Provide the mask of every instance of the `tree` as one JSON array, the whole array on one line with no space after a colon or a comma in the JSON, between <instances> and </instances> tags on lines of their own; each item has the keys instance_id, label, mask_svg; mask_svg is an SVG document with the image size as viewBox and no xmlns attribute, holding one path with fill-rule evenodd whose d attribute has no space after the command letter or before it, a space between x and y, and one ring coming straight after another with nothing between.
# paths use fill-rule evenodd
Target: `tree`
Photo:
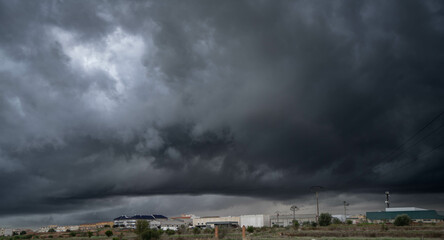
<instances>
[{"instance_id":1,"label":"tree","mask_svg":"<svg viewBox=\"0 0 444 240\"><path fill-rule=\"evenodd\" d=\"M51 233L52 233L56 232L54 228L51 228L47 231Z\"/></svg>"},{"instance_id":2,"label":"tree","mask_svg":"<svg viewBox=\"0 0 444 240\"><path fill-rule=\"evenodd\" d=\"M319 225L322 226L327 226L331 224L332 218L331 214L327 213L321 213L319 217Z\"/></svg>"},{"instance_id":3,"label":"tree","mask_svg":"<svg viewBox=\"0 0 444 240\"><path fill-rule=\"evenodd\" d=\"M74 232L70 232L70 236L75 237L76 235L76 233Z\"/></svg>"},{"instance_id":4,"label":"tree","mask_svg":"<svg viewBox=\"0 0 444 240\"><path fill-rule=\"evenodd\" d=\"M105 234L107 237L111 237L113 234L114 233L110 230L107 230L105 233Z\"/></svg>"},{"instance_id":5,"label":"tree","mask_svg":"<svg viewBox=\"0 0 444 240\"><path fill-rule=\"evenodd\" d=\"M26 235L26 230L25 232L24 230L20 232L20 235Z\"/></svg>"},{"instance_id":6,"label":"tree","mask_svg":"<svg viewBox=\"0 0 444 240\"><path fill-rule=\"evenodd\" d=\"M247 232L252 233L254 232L254 227L252 226L248 226L246 229Z\"/></svg>"},{"instance_id":7,"label":"tree","mask_svg":"<svg viewBox=\"0 0 444 240\"><path fill-rule=\"evenodd\" d=\"M140 238L143 240L159 239L160 235L159 231L158 231L155 229L149 229L145 230L142 234L141 232Z\"/></svg>"},{"instance_id":8,"label":"tree","mask_svg":"<svg viewBox=\"0 0 444 240\"><path fill-rule=\"evenodd\" d=\"M347 219L346 224L350 225L354 222L352 220L348 220Z\"/></svg>"},{"instance_id":9,"label":"tree","mask_svg":"<svg viewBox=\"0 0 444 240\"><path fill-rule=\"evenodd\" d=\"M411 218L406 214L401 214L403 215L399 215L395 218L394 225L397 226L406 226L411 224L412 222Z\"/></svg>"},{"instance_id":10,"label":"tree","mask_svg":"<svg viewBox=\"0 0 444 240\"><path fill-rule=\"evenodd\" d=\"M89 238L91 238L93 235L94 234L90 231L87 232L89 233L87 233Z\"/></svg>"},{"instance_id":11,"label":"tree","mask_svg":"<svg viewBox=\"0 0 444 240\"><path fill-rule=\"evenodd\" d=\"M137 220L136 222L136 226L135 233L140 236L143 232L149 229L149 225L148 221L144 220Z\"/></svg>"}]
</instances>

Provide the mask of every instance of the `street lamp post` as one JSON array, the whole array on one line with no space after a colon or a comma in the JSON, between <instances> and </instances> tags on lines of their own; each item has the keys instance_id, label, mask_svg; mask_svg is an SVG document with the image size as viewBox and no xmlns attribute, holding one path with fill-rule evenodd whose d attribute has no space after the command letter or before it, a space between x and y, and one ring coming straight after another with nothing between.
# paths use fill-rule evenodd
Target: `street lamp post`
<instances>
[{"instance_id":1,"label":"street lamp post","mask_svg":"<svg viewBox=\"0 0 444 240\"><path fill-rule=\"evenodd\" d=\"M279 211L274 212L276 213L277 219L276 223L279 228Z\"/></svg>"}]
</instances>

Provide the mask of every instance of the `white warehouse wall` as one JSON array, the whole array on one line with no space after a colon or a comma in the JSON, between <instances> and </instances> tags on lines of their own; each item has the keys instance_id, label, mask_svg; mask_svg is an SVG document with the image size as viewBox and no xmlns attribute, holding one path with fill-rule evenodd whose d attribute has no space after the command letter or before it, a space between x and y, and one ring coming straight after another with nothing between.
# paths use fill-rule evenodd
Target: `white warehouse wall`
<instances>
[{"instance_id":1,"label":"white warehouse wall","mask_svg":"<svg viewBox=\"0 0 444 240\"><path fill-rule=\"evenodd\" d=\"M244 226L248 227L249 226L258 227L262 227L266 226L269 227L270 225L270 219L269 215L264 215L260 214L262 215L244 215L240 216L240 226Z\"/></svg>"}]
</instances>

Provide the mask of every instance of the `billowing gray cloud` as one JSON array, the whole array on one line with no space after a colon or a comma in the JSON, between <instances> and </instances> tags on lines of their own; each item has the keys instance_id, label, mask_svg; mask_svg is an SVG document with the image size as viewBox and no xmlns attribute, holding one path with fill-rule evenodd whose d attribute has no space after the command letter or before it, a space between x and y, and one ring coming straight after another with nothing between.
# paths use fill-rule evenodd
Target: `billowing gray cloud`
<instances>
[{"instance_id":1,"label":"billowing gray cloud","mask_svg":"<svg viewBox=\"0 0 444 240\"><path fill-rule=\"evenodd\" d=\"M400 193L442 193L444 179L441 148L444 117L440 117L406 144L401 145L443 109L444 91L443 76L444 8L439 1L365 1L355 2L333 1L225 1L221 2L191 1L122 1L118 2L62 1L0 1L0 133L0 215L45 214L80 211L91 201L105 201L108 205L119 204L106 199L143 196L219 194L282 200L306 196L310 185L323 185L333 193L368 194L393 189Z\"/></svg>"}]
</instances>

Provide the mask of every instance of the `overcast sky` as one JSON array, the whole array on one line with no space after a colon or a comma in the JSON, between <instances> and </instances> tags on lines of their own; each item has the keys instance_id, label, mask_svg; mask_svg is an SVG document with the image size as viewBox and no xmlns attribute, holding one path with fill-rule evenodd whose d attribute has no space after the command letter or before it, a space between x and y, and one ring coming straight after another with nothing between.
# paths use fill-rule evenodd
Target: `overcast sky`
<instances>
[{"instance_id":1,"label":"overcast sky","mask_svg":"<svg viewBox=\"0 0 444 240\"><path fill-rule=\"evenodd\" d=\"M314 197L308 187L315 185L324 186L320 210L340 214L342 201L349 200L352 213L363 213L367 210L382 210L385 190L392 191L393 205L443 209L444 193L444 115L439 115L444 109L444 3L439 1L189 1L20 1L0 0L0 226L30 226L75 224L109 220L120 215L158 213L171 216L183 213L230 215L287 211L291 204L301 205L301 212L313 212Z\"/></svg>"}]
</instances>

